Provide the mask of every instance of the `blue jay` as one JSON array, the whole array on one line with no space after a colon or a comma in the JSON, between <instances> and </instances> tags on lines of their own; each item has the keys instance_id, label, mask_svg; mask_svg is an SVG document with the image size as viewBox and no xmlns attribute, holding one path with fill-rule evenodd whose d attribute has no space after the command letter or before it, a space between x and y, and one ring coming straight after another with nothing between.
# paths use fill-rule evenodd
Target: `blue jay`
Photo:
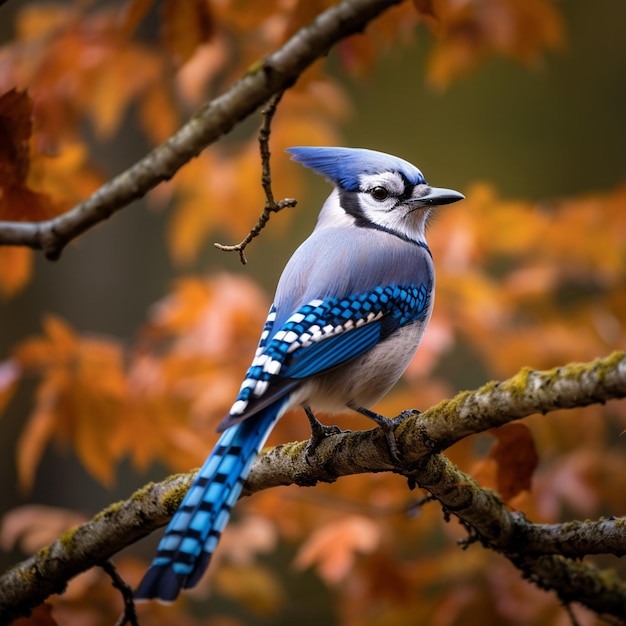
<instances>
[{"instance_id":1,"label":"blue jay","mask_svg":"<svg viewBox=\"0 0 626 626\"><path fill-rule=\"evenodd\" d=\"M338 430L319 424L310 407L329 412L339 412L348 407L369 417L384 427L391 422L368 408L386 394L403 373L417 349L432 311L435 279L431 254L425 240L425 226L432 207L457 202L465 197L456 191L428 186L420 170L401 158L370 150L332 147L290 147L292 159L328 178L335 187L323 206L313 233L295 252L282 273L254 358L232 408L217 430L224 431L168 526L154 560L135 593L138 599L156 598L168 603L176 598L181 588L193 587L205 571L255 458L278 420L289 408L303 406L313 430L308 455L323 437ZM387 429L391 456L399 456L391 432Z\"/></svg>"}]
</instances>

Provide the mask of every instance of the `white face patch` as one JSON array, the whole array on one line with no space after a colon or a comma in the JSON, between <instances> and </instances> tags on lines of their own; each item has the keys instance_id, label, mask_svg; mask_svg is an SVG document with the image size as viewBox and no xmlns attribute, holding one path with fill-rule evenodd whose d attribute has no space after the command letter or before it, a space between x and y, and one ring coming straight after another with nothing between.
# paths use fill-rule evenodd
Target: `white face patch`
<instances>
[{"instance_id":1,"label":"white face patch","mask_svg":"<svg viewBox=\"0 0 626 626\"><path fill-rule=\"evenodd\" d=\"M407 193L404 179L398 172L390 171L377 174L361 175L360 180L359 205L363 216L373 224L392 230L415 241L424 241L424 235L426 220L429 212L427 208L412 210L409 204L405 204L407 198L399 199Z\"/></svg>"},{"instance_id":2,"label":"white face patch","mask_svg":"<svg viewBox=\"0 0 626 626\"><path fill-rule=\"evenodd\" d=\"M359 177L360 183L360 190L363 191L368 192L377 187L382 187L386 189L391 196L397 197L401 195L405 192L405 181L399 173L391 171L392 172L384 172L377 174L364 174Z\"/></svg>"}]
</instances>

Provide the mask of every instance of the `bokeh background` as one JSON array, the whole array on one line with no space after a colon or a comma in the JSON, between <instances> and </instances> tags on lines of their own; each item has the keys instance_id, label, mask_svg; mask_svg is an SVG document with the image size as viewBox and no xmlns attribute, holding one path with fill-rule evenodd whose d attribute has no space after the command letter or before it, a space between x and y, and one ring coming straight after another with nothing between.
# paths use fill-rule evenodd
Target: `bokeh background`
<instances>
[{"instance_id":1,"label":"bokeh background","mask_svg":"<svg viewBox=\"0 0 626 626\"><path fill-rule=\"evenodd\" d=\"M536 62L524 64L492 54L443 89L425 78L435 38L426 25L417 26L413 41L400 41L379 53L369 72L349 72L334 51L325 62L326 71L345 89L345 109L337 125L342 144L377 149L396 154L417 164L432 184L465 191L486 182L502 200L544 203L612 190L626 181L626 39L622 28L626 21L625 3L573 0L556 5L564 25L562 44L542 52ZM8 358L16 344L41 332L42 314L52 313L67 321L77 332L116 337L131 344L145 323L152 304L164 298L178 277L228 272L252 279L270 297L281 269L293 250L313 227L320 206L328 192L328 184L308 172L303 175L306 185L293 216L276 215L265 233L247 250L249 264L243 267L236 256L217 251L211 241L232 242L232 232L217 227L195 258L183 264L173 261L166 246L172 199L160 203L151 199L138 201L69 246L58 261L51 263L36 254L33 279L19 293L0 302L0 361ZM145 473L137 473L127 459L120 462L114 483L106 487L88 473L70 447L49 445L38 464L32 489L26 493L18 488L15 446L32 406L37 379L24 380L0 421L0 515L28 502L63 507L90 515L116 499L122 499L149 480L158 480L170 471L164 464L155 461ZM92 158L105 179L114 175L141 158L150 147L130 107L116 135L101 139L86 120L82 131L92 149ZM264 623L291 623L295 613L300 623L343 623L333 607L333 594L314 573L300 573L287 592L294 604ZM461 343L443 359L436 377L447 381L446 391L473 387L491 375ZM0 6L0 44L7 47L15 37L15 16L32 2L11 0ZM273 565L289 569L295 548L283 543L273 554ZM543 365L542 343L529 347L518 365ZM140 29L146 38L159 29L157 13L148 16ZM439 241L445 239L446 217L434 221L430 234ZM0 565L4 568L20 557L18 549L0 551ZM238 129L234 140L253 134L258 120L251 120ZM148 558L156 543L153 537L137 547L134 553ZM225 601L230 610L252 623L256 619ZM219 207L223 219L238 211L238 206ZM306 616L296 612L299 602L309 607ZM523 211L516 215L521 227L526 218ZM303 141L296 135L289 138L294 145ZM471 216L480 229L480 214ZM275 153L274 160L286 159L285 154ZM519 225L511 221L506 226L514 230ZM274 125L281 125L280 109Z\"/></svg>"}]
</instances>

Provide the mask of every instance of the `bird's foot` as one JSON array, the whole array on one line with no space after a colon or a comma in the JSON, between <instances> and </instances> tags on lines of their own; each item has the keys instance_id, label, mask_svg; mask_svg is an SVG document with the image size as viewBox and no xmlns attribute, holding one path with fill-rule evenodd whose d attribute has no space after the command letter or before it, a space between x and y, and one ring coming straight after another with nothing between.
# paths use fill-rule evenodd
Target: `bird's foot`
<instances>
[{"instance_id":1,"label":"bird's foot","mask_svg":"<svg viewBox=\"0 0 626 626\"><path fill-rule=\"evenodd\" d=\"M390 457L396 463L402 463L402 458L395 434L395 429L408 418L421 412L415 409L404 411L394 418L388 418L370 410L362 407L351 406L349 407L372 420L381 428L386 440Z\"/></svg>"},{"instance_id":2,"label":"bird's foot","mask_svg":"<svg viewBox=\"0 0 626 626\"><path fill-rule=\"evenodd\" d=\"M307 405L304 409L310 424L311 431L311 435L304 452L306 461L310 466L313 457L318 446L322 441L328 437L350 431L343 430L339 427L335 425L324 425L317 419L310 408Z\"/></svg>"}]
</instances>

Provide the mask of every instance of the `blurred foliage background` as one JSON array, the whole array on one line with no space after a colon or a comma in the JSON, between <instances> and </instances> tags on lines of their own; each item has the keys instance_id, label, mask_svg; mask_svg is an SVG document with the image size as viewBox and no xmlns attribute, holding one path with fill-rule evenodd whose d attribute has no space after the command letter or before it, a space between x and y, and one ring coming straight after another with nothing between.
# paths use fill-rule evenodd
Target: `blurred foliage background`
<instances>
[{"instance_id":1,"label":"blurred foliage background","mask_svg":"<svg viewBox=\"0 0 626 626\"><path fill-rule=\"evenodd\" d=\"M277 216L247 251L248 266L211 245L241 240L261 209L260 196L232 193L227 184L247 190L257 184L255 134L259 119L248 120L209 155L193 162L171 183L84 235L53 264L35 254L30 280L3 296L0 312L0 362L17 356L33 368L14 391L0 422L0 513L20 511L25 517L10 517L15 532L4 536L3 567L19 559L19 540L41 531L48 541L55 537L51 512L15 508L30 503L55 507L59 528L76 520L68 511L89 515L147 482L200 463L250 356L282 265L312 227L329 188L324 181L287 163L282 147L326 142L383 150L418 164L431 184L463 190L469 201L442 211L429 230L440 284L431 336L397 393L380 408L389 410L428 405L489 378L511 376L522 366L547 367L624 348L624 261L626 250L626 129L625 4L613 2L493 2L484 5L497 53L477 47L458 76L449 69L458 51L429 15L420 22L411 4L400 10L415 13L400 28L394 11L367 31L382 35L335 49L286 100L275 119L273 140L276 197L298 194L298 208ZM279 490L244 502L209 583L214 595L201 588L198 602L183 600L171 610L149 607L144 623L238 623L395 624L411 621L436 624L561 624L566 617L554 597L525 584L511 566L474 548L462 553L453 541L464 534L453 524L445 526L435 505L426 506L417 520L404 514L415 498L396 477L369 476L311 490ZM169 60L154 68L158 38L168 22L167 9L152 8L127 35L144 46L133 50L156 76L160 70L181 91L152 118L143 96L130 95L112 120L93 83L79 105L72 132L90 156L72 193L86 195L91 182L108 179L136 161L206 99L281 39L266 33L230 65L223 59L237 34L268 27L263 11L305 19L301 3L269 3L257 13L221 3L213 3L208 50L192 50L186 63ZM521 494L514 503L537 521L626 513L617 478L625 468L626 451L619 435L626 420L623 408L585 409L577 419L563 415L528 421L542 459L531 494ZM128 381L136 385L132 409L97 405L105 417L118 410L116 424L77 435L87 404L69 407L76 421L59 428L61 443L49 445L43 434L26 453L23 435L51 361L62 352L96 359L111 381L111 397L126 393ZM106 10L119 17L125 3L40 3L10 0L0 7L0 93L18 87L53 102L58 85L18 62L18 43L30 45L47 20L83 20L91 34L112 29ZM116 602L93 572L55 607L56 616L108 624ZM492 439L486 435L455 447L451 457L489 486L495 468L487 455ZM135 583L156 545L156 536L131 550L120 568ZM498 20L498 6L515 15L531 52L515 54L507 20ZM307 437L306 420L296 414L277 430L274 442ZM131 61L90 47L95 61L118 66ZM528 13L545 26L541 44L532 45L533 21L521 23ZM143 394L157 368L168 389ZM205 83L193 76L200 66L220 65ZM187 349L192 342L205 348L200 365ZM218 51L219 25L227 24L227 40ZM433 4L449 19L453 2ZM580 610L580 624L596 623L592 615ZM204 206L211 219L188 218ZM210 179L202 193L197 181L205 175ZM213 622L201 621L208 605ZM89 446L106 448L99 458ZM361 427L352 417L341 425ZM209 194L219 201L206 208ZM182 395L175 381L188 384ZM216 180L228 181L216 192Z\"/></svg>"}]
</instances>

